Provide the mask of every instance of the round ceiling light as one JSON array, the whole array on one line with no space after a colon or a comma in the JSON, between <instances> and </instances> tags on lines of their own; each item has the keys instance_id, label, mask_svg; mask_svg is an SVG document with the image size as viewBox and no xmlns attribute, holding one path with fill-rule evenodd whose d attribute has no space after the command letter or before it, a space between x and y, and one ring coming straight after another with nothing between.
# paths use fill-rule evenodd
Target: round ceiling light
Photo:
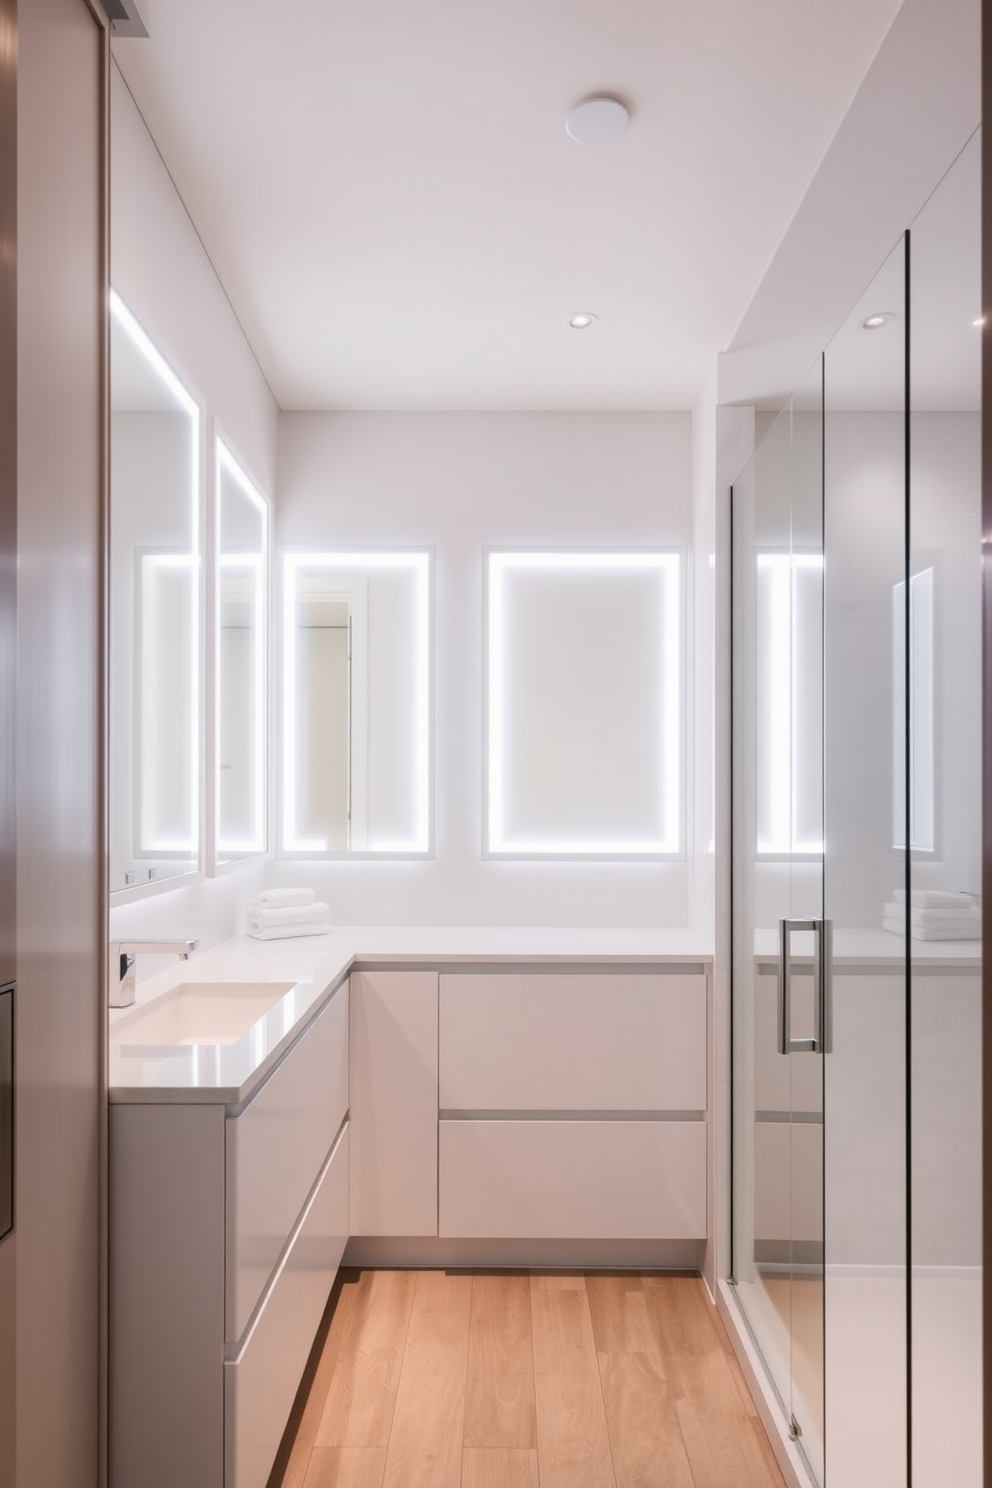
<instances>
[{"instance_id":1,"label":"round ceiling light","mask_svg":"<svg viewBox=\"0 0 992 1488\"><path fill-rule=\"evenodd\" d=\"M596 323L597 319L596 315L590 312L581 312L574 315L569 318L568 324L572 329L581 330L589 328Z\"/></svg>"},{"instance_id":2,"label":"round ceiling light","mask_svg":"<svg viewBox=\"0 0 992 1488\"><path fill-rule=\"evenodd\" d=\"M629 121L629 111L619 100L606 96L595 96L582 101L571 110L565 124L567 134L575 142L586 145L599 145L608 143L617 138L624 132Z\"/></svg>"},{"instance_id":3,"label":"round ceiling light","mask_svg":"<svg viewBox=\"0 0 992 1488\"><path fill-rule=\"evenodd\" d=\"M875 330L880 329L887 325L895 318L893 312L876 312L866 317L861 323L861 327L866 330Z\"/></svg>"}]
</instances>

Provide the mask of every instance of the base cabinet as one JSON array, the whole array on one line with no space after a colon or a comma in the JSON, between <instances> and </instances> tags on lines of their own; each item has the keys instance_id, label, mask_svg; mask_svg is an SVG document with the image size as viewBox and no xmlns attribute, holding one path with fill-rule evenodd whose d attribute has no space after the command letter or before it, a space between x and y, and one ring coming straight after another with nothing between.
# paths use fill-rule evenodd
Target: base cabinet
<instances>
[{"instance_id":1,"label":"base cabinet","mask_svg":"<svg viewBox=\"0 0 992 1488\"><path fill-rule=\"evenodd\" d=\"M291 1248L285 1256L238 1357L225 1363L225 1488L265 1488L319 1322L348 1239L349 1133L346 1125L321 1176Z\"/></svg>"},{"instance_id":2,"label":"base cabinet","mask_svg":"<svg viewBox=\"0 0 992 1488\"><path fill-rule=\"evenodd\" d=\"M361 1236L435 1236L437 1232L438 1022L438 975L436 971L362 971L351 975L351 1124L352 1158L350 1207L352 1233Z\"/></svg>"},{"instance_id":3,"label":"base cabinet","mask_svg":"<svg viewBox=\"0 0 992 1488\"><path fill-rule=\"evenodd\" d=\"M264 1488L349 1234L348 986L338 989L242 1109L212 1103L112 1104L110 1110L110 1488Z\"/></svg>"},{"instance_id":4,"label":"base cabinet","mask_svg":"<svg viewBox=\"0 0 992 1488\"><path fill-rule=\"evenodd\" d=\"M703 1121L448 1121L440 1125L440 1235L453 1238L682 1240L705 1237L706 1205L706 1129Z\"/></svg>"}]
</instances>

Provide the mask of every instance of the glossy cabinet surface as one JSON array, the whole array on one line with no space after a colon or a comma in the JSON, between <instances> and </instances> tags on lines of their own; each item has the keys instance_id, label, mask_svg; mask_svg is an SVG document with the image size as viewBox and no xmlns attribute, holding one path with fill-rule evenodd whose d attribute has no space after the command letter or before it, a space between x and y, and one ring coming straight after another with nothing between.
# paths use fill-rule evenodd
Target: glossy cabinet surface
<instances>
[{"instance_id":1,"label":"glossy cabinet surface","mask_svg":"<svg viewBox=\"0 0 992 1488\"><path fill-rule=\"evenodd\" d=\"M264 1488L348 1237L348 1190L349 1168L348 1131L346 1126L322 1171L294 1239L277 1272L267 1296L238 1357L225 1363L225 1488Z\"/></svg>"},{"instance_id":2,"label":"glossy cabinet surface","mask_svg":"<svg viewBox=\"0 0 992 1488\"><path fill-rule=\"evenodd\" d=\"M329 1144L340 1129L348 1109L349 998L346 985L338 991L241 1114L226 1118L226 1341L239 1342L328 1151Z\"/></svg>"},{"instance_id":3,"label":"glossy cabinet surface","mask_svg":"<svg viewBox=\"0 0 992 1488\"><path fill-rule=\"evenodd\" d=\"M110 1115L111 1283L110 1310L110 1481L113 1488L257 1488L264 1488L348 1235L348 982L336 989L245 1106L229 1110L217 1102L112 1103Z\"/></svg>"},{"instance_id":4,"label":"glossy cabinet surface","mask_svg":"<svg viewBox=\"0 0 992 1488\"><path fill-rule=\"evenodd\" d=\"M445 1121L440 1128L440 1234L450 1237L564 1239L699 1239L705 1236L706 1207L705 1160L706 1127L702 1121Z\"/></svg>"},{"instance_id":5,"label":"glossy cabinet surface","mask_svg":"<svg viewBox=\"0 0 992 1488\"><path fill-rule=\"evenodd\" d=\"M438 1026L438 972L418 971L369 971L352 973L351 1034L351 1228L355 1235L429 1236L437 1233Z\"/></svg>"},{"instance_id":6,"label":"glossy cabinet surface","mask_svg":"<svg viewBox=\"0 0 992 1488\"><path fill-rule=\"evenodd\" d=\"M440 976L440 1106L442 1110L640 1111L665 1110L704 1111L706 1104L706 1004L704 975L615 971L492 972Z\"/></svg>"}]
</instances>

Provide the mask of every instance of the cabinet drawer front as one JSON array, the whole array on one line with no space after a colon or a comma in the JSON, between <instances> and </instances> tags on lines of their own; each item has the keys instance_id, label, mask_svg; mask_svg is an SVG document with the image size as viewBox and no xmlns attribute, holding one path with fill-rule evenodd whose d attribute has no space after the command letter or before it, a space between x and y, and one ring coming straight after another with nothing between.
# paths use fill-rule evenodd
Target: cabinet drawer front
<instances>
[{"instance_id":1,"label":"cabinet drawer front","mask_svg":"<svg viewBox=\"0 0 992 1488\"><path fill-rule=\"evenodd\" d=\"M225 1488L265 1488L299 1383L345 1247L348 1231L348 1132L345 1128L300 1230L238 1360L225 1364Z\"/></svg>"},{"instance_id":2,"label":"cabinet drawer front","mask_svg":"<svg viewBox=\"0 0 992 1488\"><path fill-rule=\"evenodd\" d=\"M238 1342L348 1110L348 984L340 988L280 1066L241 1114L226 1121L226 1208L227 1244L225 1334L228 1343Z\"/></svg>"},{"instance_id":3,"label":"cabinet drawer front","mask_svg":"<svg viewBox=\"0 0 992 1488\"><path fill-rule=\"evenodd\" d=\"M440 981L440 1106L442 1111L703 1111L706 1107L706 979L704 974L552 973L441 974Z\"/></svg>"},{"instance_id":4,"label":"cabinet drawer front","mask_svg":"<svg viewBox=\"0 0 992 1488\"><path fill-rule=\"evenodd\" d=\"M706 1127L704 1122L460 1121L440 1122L440 1234L448 1238L647 1239L700 1239L706 1234Z\"/></svg>"},{"instance_id":5,"label":"cabinet drawer front","mask_svg":"<svg viewBox=\"0 0 992 1488\"><path fill-rule=\"evenodd\" d=\"M437 1234L437 1084L438 978L436 972L378 971L353 974L351 1029L352 1087L351 1120L352 1158L351 1195L351 1233L364 1236L429 1236Z\"/></svg>"}]
</instances>

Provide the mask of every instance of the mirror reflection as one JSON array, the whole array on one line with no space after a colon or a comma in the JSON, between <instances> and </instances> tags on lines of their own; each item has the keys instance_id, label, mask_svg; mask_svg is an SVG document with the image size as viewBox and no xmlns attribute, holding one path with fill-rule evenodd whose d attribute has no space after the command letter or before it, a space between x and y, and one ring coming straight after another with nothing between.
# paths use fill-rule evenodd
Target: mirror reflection
<instances>
[{"instance_id":1,"label":"mirror reflection","mask_svg":"<svg viewBox=\"0 0 992 1488\"><path fill-rule=\"evenodd\" d=\"M428 553L325 553L287 554L284 561L283 667L284 671L283 810L282 851L292 855L423 854L430 852L430 559Z\"/></svg>"},{"instance_id":2,"label":"mirror reflection","mask_svg":"<svg viewBox=\"0 0 992 1488\"><path fill-rule=\"evenodd\" d=\"M119 296L112 292L110 345L111 635L111 803L110 884L112 892L194 871L199 866L199 733L200 577L199 532L200 408Z\"/></svg>"},{"instance_id":3,"label":"mirror reflection","mask_svg":"<svg viewBox=\"0 0 992 1488\"><path fill-rule=\"evenodd\" d=\"M235 861L266 850L265 735L266 682L265 669L266 638L267 504L222 441L216 442L216 616L215 683L216 723L216 864Z\"/></svg>"}]
</instances>

